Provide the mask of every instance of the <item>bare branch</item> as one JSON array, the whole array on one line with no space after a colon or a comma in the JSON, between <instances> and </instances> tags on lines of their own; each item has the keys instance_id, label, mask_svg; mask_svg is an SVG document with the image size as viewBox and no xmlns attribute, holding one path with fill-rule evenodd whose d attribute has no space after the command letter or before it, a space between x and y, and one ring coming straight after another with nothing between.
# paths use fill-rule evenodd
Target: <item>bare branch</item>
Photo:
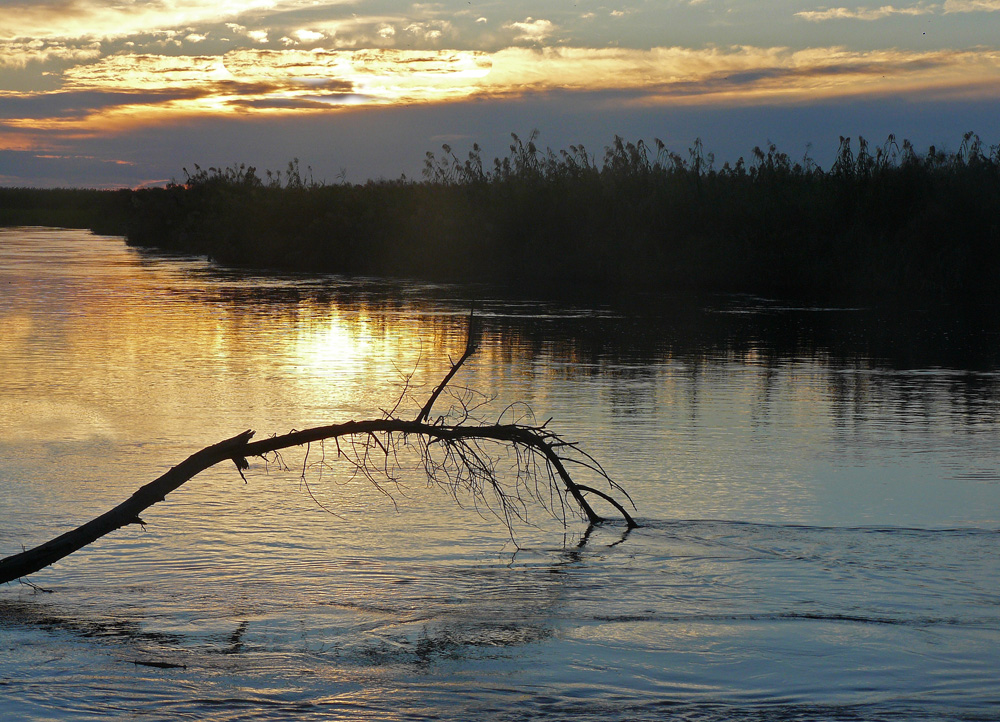
<instances>
[{"instance_id":1,"label":"bare branch","mask_svg":"<svg viewBox=\"0 0 1000 722\"><path fill-rule=\"evenodd\" d=\"M463 355L453 365L440 384L436 387L416 418L417 422L427 421L432 407L440 394L467 359L475 353L477 347L478 335L473 308L469 315L466 345Z\"/></svg>"},{"instance_id":2,"label":"bare branch","mask_svg":"<svg viewBox=\"0 0 1000 722\"><path fill-rule=\"evenodd\" d=\"M196 453L154 481L140 488L126 501L92 521L39 546L0 560L0 583L12 581L36 572L118 528L141 521L141 513L202 471L225 460L234 461L241 475L249 466L247 457L256 457L287 470L280 453L285 448L306 446L301 475L307 493L322 509L335 514L318 500L306 478L311 443L333 440L337 447L336 460L349 465L351 478L362 478L397 504L386 484L401 492L400 473L403 467L399 451L415 438L421 468L430 482L446 487L457 502L461 491L469 493L478 512L486 509L505 524L513 537L514 524L528 521L528 501L536 502L566 522L567 502L570 496L591 525L604 521L587 500L585 494L596 495L618 510L630 530L638 524L612 493L620 493L632 504L632 500L593 457L548 428L549 420L538 426L522 422L533 417L527 406L514 423L498 423L520 405L513 404L504 409L497 424L474 424L474 411L486 397L467 390L459 399L462 409L457 422L427 422L434 402L476 348L474 318L470 313L466 350L429 397L415 420L398 419L390 412L380 419L353 421L299 430L251 442L254 432L249 430ZM567 463L580 466L607 482L610 493L577 483L568 472ZM325 447L323 458L318 464L326 468Z\"/></svg>"},{"instance_id":3,"label":"bare branch","mask_svg":"<svg viewBox=\"0 0 1000 722\"><path fill-rule=\"evenodd\" d=\"M127 500L106 513L79 527L37 547L0 560L0 582L8 582L38 571L117 529L139 521L140 513L157 502L200 472L223 461L246 459L243 450L254 432L250 430L201 450L171 469L156 480L140 488Z\"/></svg>"}]
</instances>

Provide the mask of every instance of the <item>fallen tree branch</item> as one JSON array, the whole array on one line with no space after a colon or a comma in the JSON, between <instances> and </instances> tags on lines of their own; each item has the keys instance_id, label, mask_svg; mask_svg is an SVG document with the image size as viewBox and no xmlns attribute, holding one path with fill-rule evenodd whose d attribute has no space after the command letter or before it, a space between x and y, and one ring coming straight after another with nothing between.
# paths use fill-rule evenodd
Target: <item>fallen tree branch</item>
<instances>
[{"instance_id":1,"label":"fallen tree branch","mask_svg":"<svg viewBox=\"0 0 1000 722\"><path fill-rule=\"evenodd\" d=\"M154 481L140 488L129 499L107 512L85 524L37 547L0 560L0 582L9 582L38 571L104 536L109 533L130 524L145 524L139 515L144 511L202 471L223 461L236 458L243 458L242 450L254 432L249 430L236 436L203 449L170 470Z\"/></svg>"},{"instance_id":2,"label":"fallen tree branch","mask_svg":"<svg viewBox=\"0 0 1000 722\"><path fill-rule=\"evenodd\" d=\"M199 451L152 482L138 489L129 499L91 521L44 544L0 560L0 583L13 581L43 569L105 535L130 524L144 524L140 514L205 469L231 459L242 477L249 464L247 457L266 457L286 448L330 440L337 442L337 457L386 494L379 481L397 482L400 450L414 440L428 480L450 488L454 497L464 490L483 503L512 530L515 519L525 519L525 500L532 499L554 512L557 504L564 513L566 496L571 497L591 525L604 521L584 496L591 493L614 506L630 529L638 524L612 493L619 493L631 502L626 492L588 455L547 428L548 422L540 426L520 423L470 424L467 408L458 423L446 423L444 415L434 423L427 423L434 402L475 349L470 316L470 331L465 353L453 365L414 420L399 419L394 416L315 427L251 442L254 432L249 430ZM607 482L609 493L577 483L565 468L567 460L583 466ZM490 443L514 451L510 479L498 471L501 455L489 453ZM566 455L576 451L584 460ZM351 444L340 445L340 439L350 439Z\"/></svg>"},{"instance_id":3,"label":"fallen tree branch","mask_svg":"<svg viewBox=\"0 0 1000 722\"><path fill-rule=\"evenodd\" d=\"M467 359L473 355L477 348L478 334L476 330L476 323L473 310L469 316L466 346L465 351L458 361L453 363L451 368L444 378L431 394L427 401L420 411L415 420L419 422L427 420L431 409L440 394Z\"/></svg>"}]
</instances>

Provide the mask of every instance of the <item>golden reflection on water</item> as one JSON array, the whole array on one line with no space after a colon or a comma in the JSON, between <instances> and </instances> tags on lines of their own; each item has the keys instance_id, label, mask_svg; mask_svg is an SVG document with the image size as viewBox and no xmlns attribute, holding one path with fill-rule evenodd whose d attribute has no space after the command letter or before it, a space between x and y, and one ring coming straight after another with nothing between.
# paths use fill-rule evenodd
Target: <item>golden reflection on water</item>
<instances>
[{"instance_id":1,"label":"golden reflection on water","mask_svg":"<svg viewBox=\"0 0 1000 722\"><path fill-rule=\"evenodd\" d=\"M813 679L843 687L847 701L870 695L871 674L857 665L859 648L892 672L876 682L897 700L911 697L936 673L940 649L967 663L953 675L981 708L994 698L986 680L996 640L981 635L996 572L995 532L872 531L832 525L996 525L994 426L985 424L997 396L981 393L983 433L953 413L952 376L911 379L783 356L751 342L736 350L700 347L695 353L654 345L638 360L574 336L533 309L535 325L510 322L520 309L498 302L483 311L484 344L457 381L498 397L488 416L519 400L554 428L594 455L634 496L643 526L623 538L621 526L563 528L538 509L512 546L504 525L426 484L418 467L392 501L341 468L304 465L305 450L289 451L286 469L254 461L245 484L230 464L210 468L144 514L146 529L130 524L42 573L60 593L21 606L0 605L5 635L22 634L30 644L7 643L8 699L34 699L46 710L59 669L77 683L61 702L75 705L78 689L106 684L109 694L85 696L80 704L133 710L137 693L192 701L187 717L223 720L294 708L298 699L388 718L446 714L460 697L518 715L526 698L637 699L644 695L718 699L727 689L762 699L817 699ZM114 241L74 232L0 231L0 287L17 291L0 295L0 555L44 541L106 510L194 450L250 427L262 434L382 414L406 388L421 401L463 347L466 309L426 293L412 303L341 279L265 278L226 273L202 261L139 254ZM169 673L135 666L135 658L187 663ZM987 474L976 482L946 477L944 463ZM965 646L963 635L982 639L982 648Z\"/></svg>"},{"instance_id":2,"label":"golden reflection on water","mask_svg":"<svg viewBox=\"0 0 1000 722\"><path fill-rule=\"evenodd\" d=\"M210 427L257 425L268 428L337 421L389 407L419 363L433 356L442 336L416 317L392 323L380 309L309 301L283 305L249 298L234 302L221 298L205 298L201 288L178 293L192 283L171 266L150 264L139 274L125 264L76 263L85 246L94 253L107 253L107 240L83 237L67 241L43 230L12 237L8 230L3 244L22 244L18 268L7 267L4 277L10 284L35 282L44 287L43 294L11 294L8 308L0 304L0 323L5 331L0 356L5 375L0 432L5 439L29 438L47 428L52 435L73 438L146 439L167 436L191 438ZM39 254L35 268L27 261L36 246ZM214 431L198 439L207 442L219 433Z\"/></svg>"},{"instance_id":3,"label":"golden reflection on water","mask_svg":"<svg viewBox=\"0 0 1000 722\"><path fill-rule=\"evenodd\" d=\"M77 232L24 229L0 231L0 279L11 293L0 296L2 386L0 390L0 440L13 443L82 442L159 446L144 462L154 468L249 427L263 434L380 415L403 398L398 414L412 415L464 346L466 309L456 302L442 303L422 288L414 299L335 278L267 277L227 273L195 258L164 259L124 248L119 241ZM503 420L555 417L554 426L599 458L627 488L650 487L636 499L644 512L686 518L837 518L839 508L851 519L881 518L896 513L885 499L871 500L857 472L836 455L846 441L860 466L874 458L883 467L908 468L895 455L906 453L908 442L924 443L894 419L936 418L952 397L946 379L911 392L915 404L897 410L894 375L838 371L824 358L794 359L754 341L726 350L707 345L679 350L666 343L650 347L639 360L614 358L602 338L588 339L557 332L567 317L546 316L543 308L497 303L481 311L485 329L482 348L455 382L497 397L485 416L493 421L510 402L521 401ZM928 467L920 478L937 491L921 497L944 499L939 470ZM913 480L900 476L892 482L900 491ZM613 329L619 318L600 328Z\"/></svg>"}]
</instances>

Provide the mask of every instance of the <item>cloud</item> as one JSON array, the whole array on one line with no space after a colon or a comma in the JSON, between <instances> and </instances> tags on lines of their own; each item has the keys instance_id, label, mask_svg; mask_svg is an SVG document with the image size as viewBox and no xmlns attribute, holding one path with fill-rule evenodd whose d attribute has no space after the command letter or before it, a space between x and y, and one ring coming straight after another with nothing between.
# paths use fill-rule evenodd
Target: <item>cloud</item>
<instances>
[{"instance_id":1,"label":"cloud","mask_svg":"<svg viewBox=\"0 0 1000 722\"><path fill-rule=\"evenodd\" d=\"M991 12L1000 12L1000 0L947 0L944 4L945 13Z\"/></svg>"},{"instance_id":2,"label":"cloud","mask_svg":"<svg viewBox=\"0 0 1000 722\"><path fill-rule=\"evenodd\" d=\"M144 0L140 2L111 3L99 0L4 0L0 21L0 40L49 39L72 40L103 40L168 31L186 32L205 25L239 22L239 18L286 14L315 9L318 4L312 0ZM322 5L325 12L330 12L332 7L352 4L354 0L325 0Z\"/></svg>"},{"instance_id":3,"label":"cloud","mask_svg":"<svg viewBox=\"0 0 1000 722\"><path fill-rule=\"evenodd\" d=\"M238 16L244 12L271 7L275 4L270 0L248 0L241 2L222 0L212 3L201 0L154 0L150 2L115 4L82 0L13 0L5 3L5 10L0 19L0 39L102 39L117 38L159 30L176 29Z\"/></svg>"},{"instance_id":4,"label":"cloud","mask_svg":"<svg viewBox=\"0 0 1000 722\"><path fill-rule=\"evenodd\" d=\"M225 23L224 26L231 32L238 36L246 37L256 43L267 43L269 38L269 30L265 29L260 29L252 30L245 26L235 23Z\"/></svg>"},{"instance_id":5,"label":"cloud","mask_svg":"<svg viewBox=\"0 0 1000 722\"><path fill-rule=\"evenodd\" d=\"M766 102L814 102L824 98L887 94L899 92L956 93L981 97L996 97L1000 84L1000 52L985 50L914 52L894 50L857 51L836 47L801 49L738 46L725 48L654 48L650 50L557 48L538 50L511 48L492 55L493 70L482 82L482 93L521 95L559 91L604 92L644 105L668 105L677 102L711 104L723 103L742 104Z\"/></svg>"},{"instance_id":6,"label":"cloud","mask_svg":"<svg viewBox=\"0 0 1000 722\"><path fill-rule=\"evenodd\" d=\"M49 122L64 127L68 119L76 119L81 125L100 127L102 122L122 118L158 120L169 115L224 115L232 112L322 110L347 103L375 105L428 102L467 97L479 91L481 79L490 72L491 62L487 54L463 51L406 51L389 49L357 51L321 50L267 50L246 48L220 55L174 56L151 54L114 55L93 63L72 67L63 72L61 92L37 95L65 108L47 112ZM21 120L12 119L8 124L45 124L45 118L17 113ZM93 101L83 106L74 99L85 97Z\"/></svg>"},{"instance_id":7,"label":"cloud","mask_svg":"<svg viewBox=\"0 0 1000 722\"><path fill-rule=\"evenodd\" d=\"M347 49L380 48L402 45L409 47L423 43L413 41L425 41L432 46L437 45L440 38L451 32L451 24L445 20L415 20L402 15L353 15L342 18L331 18L327 16L310 21L307 27L285 26L281 29L285 46L309 45L332 49ZM271 18L275 22L281 18Z\"/></svg>"},{"instance_id":8,"label":"cloud","mask_svg":"<svg viewBox=\"0 0 1000 722\"><path fill-rule=\"evenodd\" d=\"M300 97L296 98L268 98L246 99L238 98L227 102L230 107L256 111L265 110L279 110L284 111L293 110L316 111L324 111L335 105L356 105L364 101L364 97L349 93L344 93L335 95L327 95L317 98Z\"/></svg>"},{"instance_id":9,"label":"cloud","mask_svg":"<svg viewBox=\"0 0 1000 722\"><path fill-rule=\"evenodd\" d=\"M405 32L409 36L424 40L429 42L436 43L440 41L446 36L455 36L454 27L449 21L440 21L422 22L409 22L405 27Z\"/></svg>"},{"instance_id":10,"label":"cloud","mask_svg":"<svg viewBox=\"0 0 1000 722\"><path fill-rule=\"evenodd\" d=\"M220 56L170 56L143 54L123 55L107 56L97 62L68 69L63 73L64 90L123 89L141 91L150 89L188 87L232 78Z\"/></svg>"},{"instance_id":11,"label":"cloud","mask_svg":"<svg viewBox=\"0 0 1000 722\"><path fill-rule=\"evenodd\" d=\"M324 39L325 35L321 32L317 32L310 29L298 29L291 34L302 43L313 43L318 41Z\"/></svg>"},{"instance_id":12,"label":"cloud","mask_svg":"<svg viewBox=\"0 0 1000 722\"><path fill-rule=\"evenodd\" d=\"M595 103L620 108L814 103L835 98L909 94L925 100L934 97L996 98L1000 87L1000 52L981 48L917 52L897 50L857 51L836 46L797 50L781 47L734 46L701 48L663 47L646 50L615 48L544 48L510 47L494 53L451 50L368 49L364 50L243 48L216 55L120 54L64 70L59 93L0 93L6 120L0 120L0 142L11 133L88 134L96 136L132 125L155 125L179 118L323 114L351 107L384 107L450 103L478 99L517 99L565 94L589 94Z\"/></svg>"},{"instance_id":13,"label":"cloud","mask_svg":"<svg viewBox=\"0 0 1000 722\"><path fill-rule=\"evenodd\" d=\"M59 122L84 119L96 111L125 104L144 104L161 102L166 99L192 97L192 89L180 89L172 91L159 89L145 92L133 92L123 93L111 91L71 91L35 96L17 96L10 94L1 95L0 120L4 120L12 127L30 127L38 118Z\"/></svg>"},{"instance_id":14,"label":"cloud","mask_svg":"<svg viewBox=\"0 0 1000 722\"><path fill-rule=\"evenodd\" d=\"M872 9L863 7L855 8L838 7L815 11L802 11L795 13L795 16L808 21L815 22L838 19L849 19L869 21L877 20L896 15L915 16L936 13L940 5L922 5L898 8L891 5L886 5Z\"/></svg>"},{"instance_id":15,"label":"cloud","mask_svg":"<svg viewBox=\"0 0 1000 722\"><path fill-rule=\"evenodd\" d=\"M549 38L555 32L555 27L553 23L548 20L542 19L535 19L528 17L522 22L513 22L503 25L505 29L513 30L515 32L514 37L514 42L541 42Z\"/></svg>"},{"instance_id":16,"label":"cloud","mask_svg":"<svg viewBox=\"0 0 1000 722\"><path fill-rule=\"evenodd\" d=\"M62 61L81 62L95 59L101 57L101 48L100 43L91 43L73 46L62 43L42 40L20 41L0 42L0 68L24 68L30 63L47 63L54 60Z\"/></svg>"}]
</instances>

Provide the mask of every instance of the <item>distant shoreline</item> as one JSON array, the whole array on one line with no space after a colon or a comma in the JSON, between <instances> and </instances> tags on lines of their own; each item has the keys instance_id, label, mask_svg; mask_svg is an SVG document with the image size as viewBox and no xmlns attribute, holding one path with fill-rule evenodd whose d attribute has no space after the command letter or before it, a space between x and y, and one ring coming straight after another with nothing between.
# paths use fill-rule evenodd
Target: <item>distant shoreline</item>
<instances>
[{"instance_id":1,"label":"distant shoreline","mask_svg":"<svg viewBox=\"0 0 1000 722\"><path fill-rule=\"evenodd\" d=\"M834 166L825 171L806 158L797 163L772 146L718 169L698 141L683 157L657 145L614 140L599 163L579 146L557 153L514 136L509 155L485 165L477 147L460 159L447 145L440 156L428 152L423 180L373 181L360 186L314 182L294 161L285 172L259 177L254 167L197 168L180 185L131 191L0 189L0 225L62 225L124 235L130 245L206 255L223 264L239 267L400 277L447 282L485 282L532 295L565 295L603 300L658 294L737 292L808 302L988 311L1000 300L1000 148L984 148L975 134L967 133L958 151L949 155L932 147L922 154L891 136L877 147L843 138Z\"/></svg>"}]
</instances>

